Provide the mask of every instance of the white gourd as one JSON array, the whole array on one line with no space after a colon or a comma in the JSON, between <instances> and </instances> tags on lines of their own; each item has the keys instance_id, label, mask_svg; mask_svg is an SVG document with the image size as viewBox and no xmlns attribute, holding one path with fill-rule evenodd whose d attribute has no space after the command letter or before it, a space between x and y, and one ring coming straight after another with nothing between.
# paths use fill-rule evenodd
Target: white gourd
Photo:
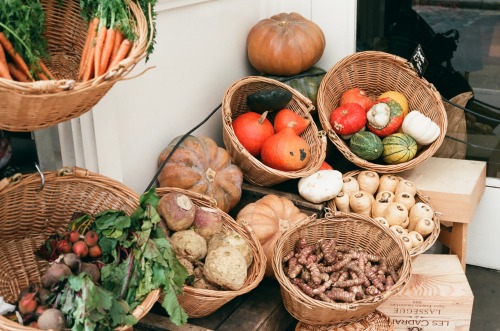
<instances>
[{"instance_id":1,"label":"white gourd","mask_svg":"<svg viewBox=\"0 0 500 331\"><path fill-rule=\"evenodd\" d=\"M342 173L336 170L319 170L311 175L301 178L298 183L298 193L305 199L314 203L320 203L335 198L339 192L341 192L343 184Z\"/></svg>"},{"instance_id":2,"label":"white gourd","mask_svg":"<svg viewBox=\"0 0 500 331\"><path fill-rule=\"evenodd\" d=\"M402 130L404 133L409 135L416 140L418 144L423 145L428 145L435 141L439 136L441 130L437 124L428 117L417 110L413 110L407 114L403 121L402 126Z\"/></svg>"}]
</instances>

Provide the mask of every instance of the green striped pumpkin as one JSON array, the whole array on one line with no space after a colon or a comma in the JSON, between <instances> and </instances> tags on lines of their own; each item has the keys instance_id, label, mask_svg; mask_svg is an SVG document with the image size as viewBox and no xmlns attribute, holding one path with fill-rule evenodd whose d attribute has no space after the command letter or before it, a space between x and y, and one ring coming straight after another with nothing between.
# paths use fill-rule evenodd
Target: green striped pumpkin
<instances>
[{"instance_id":1,"label":"green striped pumpkin","mask_svg":"<svg viewBox=\"0 0 500 331\"><path fill-rule=\"evenodd\" d=\"M350 137L349 146L351 151L356 155L362 159L370 161L376 159L380 157L383 151L383 147L381 139L375 134L371 132L367 131L358 131Z\"/></svg>"},{"instance_id":2,"label":"green striped pumpkin","mask_svg":"<svg viewBox=\"0 0 500 331\"><path fill-rule=\"evenodd\" d=\"M382 160L387 164L397 164L409 161L414 158L417 152L417 144L415 140L410 136L406 134L402 133L395 133L385 137L382 141L383 147Z\"/></svg>"}]
</instances>

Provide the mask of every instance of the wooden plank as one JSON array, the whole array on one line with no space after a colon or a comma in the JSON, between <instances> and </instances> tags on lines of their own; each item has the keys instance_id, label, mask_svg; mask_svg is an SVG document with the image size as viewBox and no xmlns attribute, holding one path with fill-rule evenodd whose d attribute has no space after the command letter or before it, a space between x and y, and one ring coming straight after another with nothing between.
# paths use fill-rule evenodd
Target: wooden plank
<instances>
[{"instance_id":1,"label":"wooden plank","mask_svg":"<svg viewBox=\"0 0 500 331\"><path fill-rule=\"evenodd\" d=\"M377 309L391 318L396 331L418 330L433 331L460 331L469 330L474 297L457 255L433 254L421 254L414 259L412 274L409 284L400 292L390 298L381 305Z\"/></svg>"},{"instance_id":2,"label":"wooden plank","mask_svg":"<svg viewBox=\"0 0 500 331\"><path fill-rule=\"evenodd\" d=\"M412 169L401 172L400 176L415 183L419 191L430 198L430 202L435 210L441 214L440 219L444 221L468 223L472 220L474 213L485 190L486 174L486 163L481 161L463 160L432 157L429 160Z\"/></svg>"}]
</instances>

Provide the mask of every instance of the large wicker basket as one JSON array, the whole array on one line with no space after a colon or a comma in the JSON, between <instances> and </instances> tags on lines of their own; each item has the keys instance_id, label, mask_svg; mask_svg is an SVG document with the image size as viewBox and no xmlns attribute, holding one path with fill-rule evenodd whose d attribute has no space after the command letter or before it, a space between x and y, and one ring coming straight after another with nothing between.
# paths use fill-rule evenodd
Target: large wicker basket
<instances>
[{"instance_id":1,"label":"large wicker basket","mask_svg":"<svg viewBox=\"0 0 500 331\"><path fill-rule=\"evenodd\" d=\"M390 318L386 315L378 311L376 311L369 315L365 318L355 322L351 323L341 323L333 325L311 325L300 322L296 325L295 331L393 331L394 327L393 323Z\"/></svg>"},{"instance_id":2,"label":"large wicker basket","mask_svg":"<svg viewBox=\"0 0 500 331\"><path fill-rule=\"evenodd\" d=\"M146 54L146 50L151 42L148 38L148 22L141 8L134 1L126 0L136 20L136 32L138 39L134 41L128 56L106 74L84 82L77 81L80 60L87 33L87 27L82 19L78 0L66 1L62 7L59 0L41 0L46 18L46 36L50 58L50 62L46 64L57 80L39 81L24 83L0 78L0 130L26 132L48 127L77 117L89 111L108 91L117 81L124 78Z\"/></svg>"},{"instance_id":3,"label":"large wicker basket","mask_svg":"<svg viewBox=\"0 0 500 331\"><path fill-rule=\"evenodd\" d=\"M435 224L434 230L427 236L422 244L409 250L410 255L412 258L421 254L425 252L432 247L438 238L440 233L440 221L438 217L438 213L434 212L433 220ZM431 205L430 199L421 192L417 190L415 197L415 202L422 202L428 205L432 208L432 203ZM352 177L356 178L361 171L359 169L354 171L348 172L343 174L343 178L348 177ZM338 210L335 204L334 199L327 201L326 207L332 210L336 211ZM395 174L392 174L401 180L405 180L403 178Z\"/></svg>"},{"instance_id":4,"label":"large wicker basket","mask_svg":"<svg viewBox=\"0 0 500 331\"><path fill-rule=\"evenodd\" d=\"M137 194L119 182L74 166L73 168L64 168L57 172L43 172L43 177L38 174L18 175L0 180L0 223L2 230L0 236L0 294L7 302L14 302L21 290L25 289L31 283L40 283L40 278L47 268L48 264L35 257L34 251L52 234L66 230L69 222L74 212L96 213L108 209L123 210L130 214L134 211L138 204L139 198ZM134 316L139 319L146 315L158 299L160 291L155 289L146 298L133 312ZM0 315L0 329L17 331L22 330L35 330L30 327L23 326Z\"/></svg>"},{"instance_id":5,"label":"large wicker basket","mask_svg":"<svg viewBox=\"0 0 500 331\"><path fill-rule=\"evenodd\" d=\"M354 322L364 318L375 311L377 307L393 295L402 290L409 281L411 274L411 260L408 252L401 241L390 231L370 218L355 214L337 212L333 213L328 212L323 218L318 219L312 218L305 222L299 224L284 233L278 240L275 247L273 261L273 269L279 284L285 307L290 314L299 321L311 325L325 325ZM306 295L293 284L285 273L282 261L285 256L294 250L295 243L301 238L305 238L308 244L315 244L321 239L335 239L338 245L353 248L361 248L371 254L379 254L387 259L388 266L396 267L401 265L398 271L399 277L394 286L378 295L373 296L350 303L335 302L329 303L312 298Z\"/></svg>"},{"instance_id":6,"label":"large wicker basket","mask_svg":"<svg viewBox=\"0 0 500 331\"><path fill-rule=\"evenodd\" d=\"M200 289L185 285L183 288L183 294L178 296L179 302L190 318L198 318L210 315L226 303L240 295L244 294L254 289L262 280L264 276L266 264L266 258L263 250L255 234L250 226L243 227L234 221L231 216L221 210L216 208L217 203L214 199L205 195L183 189L170 187L156 188L157 194L161 197L170 192L179 192L189 196L196 206L201 206L215 208L220 215L223 221L223 229L233 230L247 240L251 247L253 254L253 262L247 272L247 278L242 288L238 290L216 290ZM159 302L163 301L164 296L160 295Z\"/></svg>"},{"instance_id":7,"label":"large wicker basket","mask_svg":"<svg viewBox=\"0 0 500 331\"><path fill-rule=\"evenodd\" d=\"M241 167L245 179L252 184L260 186L271 186L292 179L304 177L310 175L319 169L326 156L326 148L327 138L323 131L319 131L309 112L313 109L312 102L297 91L287 85L276 80L259 76L250 76L239 80L232 85L226 92L223 98L222 108L223 139L226 149L230 153L233 163ZM311 157L307 165L302 169L295 171L283 171L274 169L265 165L261 161L250 154L241 144L235 134L232 125L232 121L240 115L250 110L246 103L247 96L255 92L272 88L279 88L287 90L292 93L292 99L287 107L296 113L310 120L310 126L300 135L309 145L311 149ZM272 122L276 112L270 112L268 117Z\"/></svg>"},{"instance_id":8,"label":"large wicker basket","mask_svg":"<svg viewBox=\"0 0 500 331\"><path fill-rule=\"evenodd\" d=\"M382 173L395 173L410 169L425 161L435 153L443 142L447 128L447 115L440 95L433 85L422 78L415 72L410 62L404 58L378 51L364 51L355 53L344 58L338 62L327 72L320 85L317 98L319 119L329 138L347 160L362 168ZM414 158L409 161L397 164L388 164L371 162L360 158L350 151L348 143L334 132L329 120L332 112L338 107L342 93L349 89L358 87L362 89L370 96L376 97L386 91L398 91L407 97L410 110L418 110L433 120L439 127L441 131L439 136L432 144L422 147Z\"/></svg>"}]
</instances>

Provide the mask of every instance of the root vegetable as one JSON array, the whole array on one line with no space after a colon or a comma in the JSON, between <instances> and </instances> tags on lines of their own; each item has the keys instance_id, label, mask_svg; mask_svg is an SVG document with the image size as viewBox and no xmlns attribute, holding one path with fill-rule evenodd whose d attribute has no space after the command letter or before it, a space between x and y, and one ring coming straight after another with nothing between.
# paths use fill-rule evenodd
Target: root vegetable
<instances>
[{"instance_id":1,"label":"root vegetable","mask_svg":"<svg viewBox=\"0 0 500 331\"><path fill-rule=\"evenodd\" d=\"M48 304L51 299L55 294L50 290L42 287L38 289L38 297L40 304L40 305L44 306Z\"/></svg>"},{"instance_id":2,"label":"root vegetable","mask_svg":"<svg viewBox=\"0 0 500 331\"><path fill-rule=\"evenodd\" d=\"M415 230L416 225L419 220L423 218L425 218L432 219L434 215L434 211L433 210L430 206L425 203L421 202L418 202L410 209L409 214L409 219L410 223L408 227L410 232L411 231Z\"/></svg>"},{"instance_id":3,"label":"root vegetable","mask_svg":"<svg viewBox=\"0 0 500 331\"><path fill-rule=\"evenodd\" d=\"M360 191L364 191L369 193L373 196L377 190L379 186L380 179L379 174L373 171L365 170L361 171L358 175L357 180L359 184L359 189Z\"/></svg>"},{"instance_id":4,"label":"root vegetable","mask_svg":"<svg viewBox=\"0 0 500 331\"><path fill-rule=\"evenodd\" d=\"M249 244L246 239L233 230L227 230L218 233L213 236L208 243L208 251L210 251L226 245L232 246L236 248L244 257L246 262L247 267L249 267L253 261L253 252Z\"/></svg>"},{"instance_id":5,"label":"root vegetable","mask_svg":"<svg viewBox=\"0 0 500 331\"><path fill-rule=\"evenodd\" d=\"M100 280L100 271L96 264L83 262L80 266L79 273L85 273L90 276L91 280L95 283L98 283Z\"/></svg>"},{"instance_id":6,"label":"root vegetable","mask_svg":"<svg viewBox=\"0 0 500 331\"><path fill-rule=\"evenodd\" d=\"M100 257L102 253L102 251L99 245L95 245L90 247L89 248L88 256L94 258Z\"/></svg>"},{"instance_id":7,"label":"root vegetable","mask_svg":"<svg viewBox=\"0 0 500 331\"><path fill-rule=\"evenodd\" d=\"M36 296L36 292L28 292L30 293L25 293L20 299L18 303L18 309L21 314L26 315L24 314L34 313L38 306L38 304Z\"/></svg>"},{"instance_id":8,"label":"root vegetable","mask_svg":"<svg viewBox=\"0 0 500 331\"><path fill-rule=\"evenodd\" d=\"M88 254L88 247L86 243L82 240L78 240L80 241L75 242L72 247L72 250L74 253L82 258L87 256Z\"/></svg>"},{"instance_id":9,"label":"root vegetable","mask_svg":"<svg viewBox=\"0 0 500 331\"><path fill-rule=\"evenodd\" d=\"M408 211L411 209L416 202L415 197L416 196L408 192L401 192L397 194L394 199L395 202L399 202L405 205Z\"/></svg>"},{"instance_id":10,"label":"root vegetable","mask_svg":"<svg viewBox=\"0 0 500 331\"><path fill-rule=\"evenodd\" d=\"M411 238L406 234L402 234L402 235L398 237L401 239L406 249L411 250L413 246Z\"/></svg>"},{"instance_id":11,"label":"root vegetable","mask_svg":"<svg viewBox=\"0 0 500 331\"><path fill-rule=\"evenodd\" d=\"M370 217L371 215L371 208L374 198L370 193L362 191L357 192L353 193L349 196L349 201L351 210L356 213Z\"/></svg>"},{"instance_id":12,"label":"root vegetable","mask_svg":"<svg viewBox=\"0 0 500 331\"><path fill-rule=\"evenodd\" d=\"M375 197L375 200L382 200L390 202L393 202L395 197L393 192L389 191L381 191L379 190Z\"/></svg>"},{"instance_id":13,"label":"root vegetable","mask_svg":"<svg viewBox=\"0 0 500 331\"><path fill-rule=\"evenodd\" d=\"M195 216L194 218L193 225L194 231L200 235L208 241L214 235L222 230L222 217L220 213L216 209L201 206L196 208Z\"/></svg>"},{"instance_id":14,"label":"root vegetable","mask_svg":"<svg viewBox=\"0 0 500 331\"><path fill-rule=\"evenodd\" d=\"M41 284L45 289L50 289L58 282L63 279L72 274L72 272L66 264L62 263L55 263L48 268L46 272L41 278Z\"/></svg>"},{"instance_id":15,"label":"root vegetable","mask_svg":"<svg viewBox=\"0 0 500 331\"><path fill-rule=\"evenodd\" d=\"M399 225L392 225L391 227L390 225L390 230L392 231L399 237L404 234L406 234L403 228Z\"/></svg>"},{"instance_id":16,"label":"root vegetable","mask_svg":"<svg viewBox=\"0 0 500 331\"><path fill-rule=\"evenodd\" d=\"M395 225L399 225L403 224L408 217L408 211L404 205L400 203L396 202L391 202L388 206L383 216L384 217L386 218L390 226Z\"/></svg>"},{"instance_id":17,"label":"root vegetable","mask_svg":"<svg viewBox=\"0 0 500 331\"><path fill-rule=\"evenodd\" d=\"M99 238L97 233L93 230L89 230L85 235L84 238L84 242L88 245L86 246L91 247L97 245Z\"/></svg>"},{"instance_id":18,"label":"root vegetable","mask_svg":"<svg viewBox=\"0 0 500 331\"><path fill-rule=\"evenodd\" d=\"M73 253L68 253L63 256L63 263L67 265L73 273L75 273L79 270L81 262L81 258L77 255Z\"/></svg>"},{"instance_id":19,"label":"root vegetable","mask_svg":"<svg viewBox=\"0 0 500 331\"><path fill-rule=\"evenodd\" d=\"M429 218L422 218L417 222L415 227L414 230L421 234L424 238L425 237L431 234L435 227L436 226L433 220Z\"/></svg>"},{"instance_id":20,"label":"root vegetable","mask_svg":"<svg viewBox=\"0 0 500 331\"><path fill-rule=\"evenodd\" d=\"M408 230L407 227L408 229L409 221L409 217L405 218L407 219L400 225L405 229Z\"/></svg>"},{"instance_id":21,"label":"root vegetable","mask_svg":"<svg viewBox=\"0 0 500 331\"><path fill-rule=\"evenodd\" d=\"M54 308L50 308L45 311L38 319L38 328L44 330L61 331L65 329L65 319L63 313L59 310Z\"/></svg>"},{"instance_id":22,"label":"root vegetable","mask_svg":"<svg viewBox=\"0 0 500 331\"><path fill-rule=\"evenodd\" d=\"M77 230L73 230L69 232L69 239L71 243L74 243L80 240L80 234Z\"/></svg>"},{"instance_id":23,"label":"root vegetable","mask_svg":"<svg viewBox=\"0 0 500 331\"><path fill-rule=\"evenodd\" d=\"M196 208L191 199L191 198L186 195L179 192L171 192L164 195L160 200L158 206L158 212L165 221L169 229L173 231L179 231L186 230L192 226L195 216Z\"/></svg>"},{"instance_id":24,"label":"root vegetable","mask_svg":"<svg viewBox=\"0 0 500 331\"><path fill-rule=\"evenodd\" d=\"M71 252L72 248L71 243L70 244L69 240L61 239L57 244L57 251L59 254L63 254Z\"/></svg>"},{"instance_id":25,"label":"root vegetable","mask_svg":"<svg viewBox=\"0 0 500 331\"><path fill-rule=\"evenodd\" d=\"M349 197L349 196L347 193L343 192L339 192L337 196L334 198L334 202L337 209L342 212L350 212Z\"/></svg>"},{"instance_id":26,"label":"root vegetable","mask_svg":"<svg viewBox=\"0 0 500 331\"><path fill-rule=\"evenodd\" d=\"M414 248L420 246L422 243L423 245L424 240L423 236L418 232L416 231L412 231L408 233L409 238L410 237L412 244L412 248Z\"/></svg>"},{"instance_id":27,"label":"root vegetable","mask_svg":"<svg viewBox=\"0 0 500 331\"><path fill-rule=\"evenodd\" d=\"M205 239L193 230L181 230L173 233L169 240L175 253L176 253L177 257L183 257L187 259L192 262L203 259L207 254L207 243Z\"/></svg>"},{"instance_id":28,"label":"root vegetable","mask_svg":"<svg viewBox=\"0 0 500 331\"><path fill-rule=\"evenodd\" d=\"M387 208L392 201L393 196L392 192L386 191L378 193L378 196L373 203L371 209L371 217L384 217Z\"/></svg>"},{"instance_id":29,"label":"root vegetable","mask_svg":"<svg viewBox=\"0 0 500 331\"><path fill-rule=\"evenodd\" d=\"M245 259L239 250L232 246L226 245L210 251L206 256L204 270L203 268L204 275L208 281L216 284L225 289L238 290L242 288L247 278L247 267Z\"/></svg>"},{"instance_id":30,"label":"root vegetable","mask_svg":"<svg viewBox=\"0 0 500 331\"><path fill-rule=\"evenodd\" d=\"M390 227L389 226L389 224L387 220L383 217L375 217L374 220L375 220L384 226Z\"/></svg>"},{"instance_id":31,"label":"root vegetable","mask_svg":"<svg viewBox=\"0 0 500 331\"><path fill-rule=\"evenodd\" d=\"M399 182L399 178L393 175L387 174L385 174L380 177L380 181L378 191L389 191L393 193L394 193Z\"/></svg>"},{"instance_id":32,"label":"root vegetable","mask_svg":"<svg viewBox=\"0 0 500 331\"><path fill-rule=\"evenodd\" d=\"M412 181L406 180L400 180L396 188L394 193L397 195L402 192L406 192L412 195L415 195L416 193L416 186Z\"/></svg>"},{"instance_id":33,"label":"root vegetable","mask_svg":"<svg viewBox=\"0 0 500 331\"><path fill-rule=\"evenodd\" d=\"M184 266L186 269L188 273L188 276L190 276L194 274L194 267L192 262L184 258L179 258L178 260L180 264Z\"/></svg>"},{"instance_id":34,"label":"root vegetable","mask_svg":"<svg viewBox=\"0 0 500 331\"><path fill-rule=\"evenodd\" d=\"M343 192L348 195L360 191L359 184L356 178L351 176L347 176L343 178L342 192Z\"/></svg>"}]
</instances>

